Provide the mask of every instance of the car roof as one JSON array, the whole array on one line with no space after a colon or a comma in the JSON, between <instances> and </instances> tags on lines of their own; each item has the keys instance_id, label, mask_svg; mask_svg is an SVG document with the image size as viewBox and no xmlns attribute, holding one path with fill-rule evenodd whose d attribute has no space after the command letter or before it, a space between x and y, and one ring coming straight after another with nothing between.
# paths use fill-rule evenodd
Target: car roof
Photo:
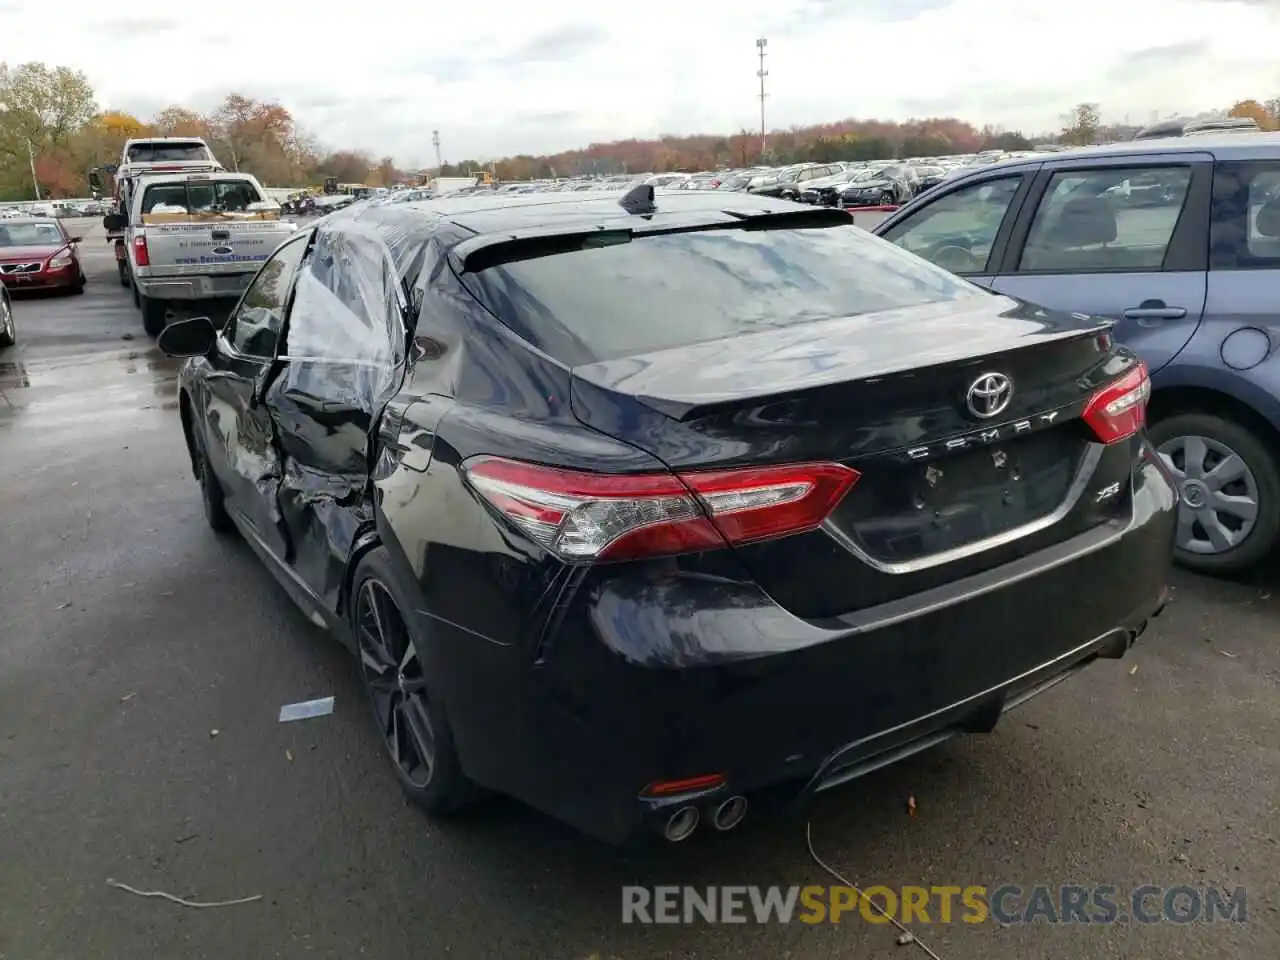
<instances>
[{"instance_id":1,"label":"car roof","mask_svg":"<svg viewBox=\"0 0 1280 960\"><path fill-rule=\"evenodd\" d=\"M566 193L473 195L412 201L395 205L364 208L355 215L365 222L413 217L461 228L461 234L479 235L520 232L558 231L569 228L615 227L638 216L625 212L620 203L625 191L580 191ZM729 224L740 222L742 216L786 210L809 210L813 208L778 199L716 190L655 192L656 212L642 215L649 221L678 220L682 223Z\"/></svg>"},{"instance_id":2,"label":"car roof","mask_svg":"<svg viewBox=\"0 0 1280 960\"><path fill-rule=\"evenodd\" d=\"M60 223L55 219L47 217L22 217L6 219L5 226L20 225L45 225L60 226Z\"/></svg>"},{"instance_id":3,"label":"car roof","mask_svg":"<svg viewBox=\"0 0 1280 960\"><path fill-rule=\"evenodd\" d=\"M984 166L976 166L962 177L957 177L955 183L995 171L1005 171L1038 166L1044 163L1058 163L1082 160L1129 156L1139 157L1168 156L1191 153L1212 155L1216 160L1257 159L1263 158L1280 159L1280 132L1210 132L1175 137L1128 141L1078 148L1031 157L1021 157Z\"/></svg>"}]
</instances>

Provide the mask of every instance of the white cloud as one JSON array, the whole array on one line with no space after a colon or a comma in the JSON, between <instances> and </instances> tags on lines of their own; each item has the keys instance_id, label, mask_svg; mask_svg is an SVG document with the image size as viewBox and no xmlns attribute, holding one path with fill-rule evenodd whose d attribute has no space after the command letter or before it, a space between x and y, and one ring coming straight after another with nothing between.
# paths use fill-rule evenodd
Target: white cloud
<instances>
[{"instance_id":1,"label":"white cloud","mask_svg":"<svg viewBox=\"0 0 1280 960\"><path fill-rule=\"evenodd\" d=\"M166 5L163 13L110 14L111 6L75 0L59 5L56 26L40 4L0 1L0 35L9 54L85 70L104 104L147 114L172 101L208 108L230 90L282 102L326 143L394 154L402 162L431 160L431 131L439 128L446 160L546 152L622 137L759 128L755 37L768 36L768 117L771 128L843 118L947 115L1034 132L1052 129L1070 105L1085 100L1101 102L1104 120L1146 122L1152 111L1197 113L1245 98L1280 96L1280 70L1273 54L1280 37L1280 0L1086 0L1041 7L1018 0L654 0L640 7L589 0L557 0L551 5L495 0L479 5L412 6L400 0L364 0L355 7L221 0L215 7Z\"/></svg>"}]
</instances>

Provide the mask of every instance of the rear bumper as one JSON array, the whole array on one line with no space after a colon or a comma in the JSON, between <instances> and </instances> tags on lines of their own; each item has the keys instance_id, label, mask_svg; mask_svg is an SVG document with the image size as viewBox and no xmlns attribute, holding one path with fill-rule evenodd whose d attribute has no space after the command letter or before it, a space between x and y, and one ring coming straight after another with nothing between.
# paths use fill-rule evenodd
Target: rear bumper
<instances>
[{"instance_id":1,"label":"rear bumper","mask_svg":"<svg viewBox=\"0 0 1280 960\"><path fill-rule=\"evenodd\" d=\"M206 276L136 277L138 291L144 296L160 300L200 300L239 297L253 279L254 271L241 273Z\"/></svg>"},{"instance_id":2,"label":"rear bumper","mask_svg":"<svg viewBox=\"0 0 1280 960\"><path fill-rule=\"evenodd\" d=\"M669 567L610 575L595 571L561 594L551 626L533 651L516 642L498 649L437 620L429 624L439 643L442 688L463 767L478 782L516 797L607 842L620 842L666 819L672 809L692 801L703 806L780 785L802 800L963 732L989 730L1004 711L1047 689L1095 659L1121 657L1164 603L1176 522L1177 493L1152 456L1134 470L1132 516L1002 566L846 617L817 621L796 619L750 582L681 573ZM725 784L709 792L651 800L641 794L650 783L721 774Z\"/></svg>"}]
</instances>

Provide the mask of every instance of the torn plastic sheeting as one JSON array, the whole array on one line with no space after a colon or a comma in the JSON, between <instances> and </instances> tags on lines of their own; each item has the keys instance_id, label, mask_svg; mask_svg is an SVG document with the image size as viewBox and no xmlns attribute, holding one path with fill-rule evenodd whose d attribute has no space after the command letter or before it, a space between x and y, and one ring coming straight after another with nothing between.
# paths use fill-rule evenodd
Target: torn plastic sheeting
<instances>
[{"instance_id":1,"label":"torn plastic sheeting","mask_svg":"<svg viewBox=\"0 0 1280 960\"><path fill-rule=\"evenodd\" d=\"M282 723L325 716L334 713L335 699L332 695L325 698L283 705L280 709L279 722Z\"/></svg>"}]
</instances>

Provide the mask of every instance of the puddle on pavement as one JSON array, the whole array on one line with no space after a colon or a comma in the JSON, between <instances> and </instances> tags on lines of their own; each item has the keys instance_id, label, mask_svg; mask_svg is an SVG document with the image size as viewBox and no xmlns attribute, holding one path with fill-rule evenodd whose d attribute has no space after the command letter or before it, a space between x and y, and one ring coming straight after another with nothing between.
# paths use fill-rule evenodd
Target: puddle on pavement
<instances>
[{"instance_id":1,"label":"puddle on pavement","mask_svg":"<svg viewBox=\"0 0 1280 960\"><path fill-rule=\"evenodd\" d=\"M108 352L56 358L0 361L0 416L10 413L41 416L46 426L61 421L69 422L79 418L88 423L108 413L117 417L130 411L175 410L178 406L176 384L179 361L166 357L153 348L112 349Z\"/></svg>"}]
</instances>

